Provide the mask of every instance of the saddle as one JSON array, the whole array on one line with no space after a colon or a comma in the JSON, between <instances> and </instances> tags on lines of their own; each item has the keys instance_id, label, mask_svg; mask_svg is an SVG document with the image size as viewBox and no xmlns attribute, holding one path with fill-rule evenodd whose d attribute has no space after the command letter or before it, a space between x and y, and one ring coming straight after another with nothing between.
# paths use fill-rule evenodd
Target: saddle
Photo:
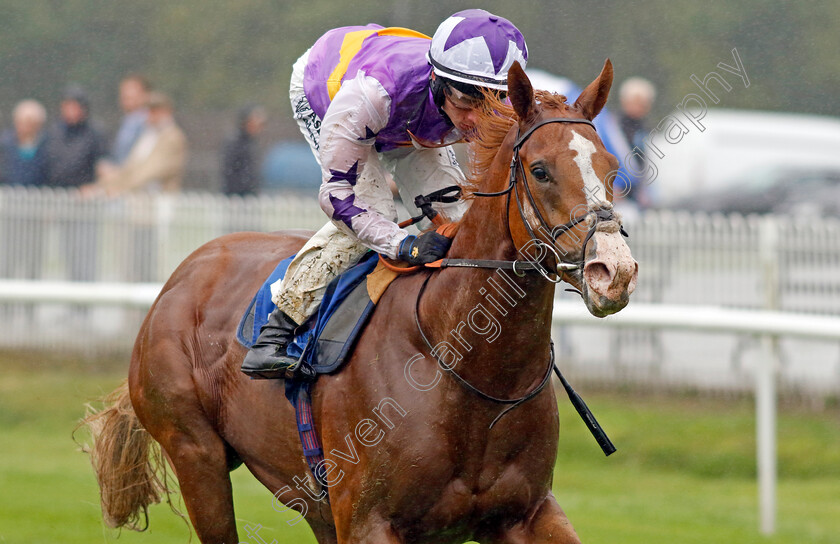
<instances>
[{"instance_id":1,"label":"saddle","mask_svg":"<svg viewBox=\"0 0 840 544\"><path fill-rule=\"evenodd\" d=\"M371 251L363 256L359 262L329 283L318 311L298 328L299 333L287 349L288 355L298 358L317 374L327 374L337 372L351 353L357 339L364 327L381 295L397 274L379 265L378 255ZM237 328L236 339L249 350L256 341L262 327L276 307L271 298L270 286L284 277L294 255L279 263L262 285L250 303Z\"/></svg>"},{"instance_id":2,"label":"saddle","mask_svg":"<svg viewBox=\"0 0 840 544\"><path fill-rule=\"evenodd\" d=\"M319 310L297 329L301 331L287 349L288 355L299 357L302 363L308 365L316 375L336 373L348 359L359 336L370 317L377 302L397 273L383 266L375 252L365 254L359 262L328 284ZM311 404L311 392L312 382L297 379L285 381L285 395L295 410L297 425L305 459L317 483L328 498L322 464L324 458L320 440L315 430ZM276 307L271 298L270 286L285 276L294 255L281 261L258 290L241 319L235 336L241 344L249 349L255 342L269 315Z\"/></svg>"}]
</instances>

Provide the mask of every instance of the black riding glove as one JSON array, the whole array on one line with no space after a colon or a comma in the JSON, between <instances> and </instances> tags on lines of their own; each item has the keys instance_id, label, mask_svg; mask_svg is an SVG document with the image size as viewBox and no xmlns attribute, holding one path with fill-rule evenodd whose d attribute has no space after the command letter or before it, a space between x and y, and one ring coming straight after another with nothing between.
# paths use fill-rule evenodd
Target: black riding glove
<instances>
[{"instance_id":1,"label":"black riding glove","mask_svg":"<svg viewBox=\"0 0 840 544\"><path fill-rule=\"evenodd\" d=\"M443 235L433 231L429 231L418 236L410 235L405 238L401 243L397 255L399 259L415 266L433 262L444 257L451 244L451 239Z\"/></svg>"}]
</instances>

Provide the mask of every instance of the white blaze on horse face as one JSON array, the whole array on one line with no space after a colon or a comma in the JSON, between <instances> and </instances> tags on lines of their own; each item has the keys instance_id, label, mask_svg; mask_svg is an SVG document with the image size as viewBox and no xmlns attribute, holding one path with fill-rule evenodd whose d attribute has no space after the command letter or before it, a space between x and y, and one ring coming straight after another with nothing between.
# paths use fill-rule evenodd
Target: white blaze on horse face
<instances>
[{"instance_id":1,"label":"white blaze on horse face","mask_svg":"<svg viewBox=\"0 0 840 544\"><path fill-rule=\"evenodd\" d=\"M573 130L573 137L570 141L569 148L578 153L573 159L580 169L584 185L584 190L586 195L587 203L590 207L599 205L607 201L606 192L604 185L595 172L592 162L592 156L596 151L595 145L589 140L581 136Z\"/></svg>"}]
</instances>

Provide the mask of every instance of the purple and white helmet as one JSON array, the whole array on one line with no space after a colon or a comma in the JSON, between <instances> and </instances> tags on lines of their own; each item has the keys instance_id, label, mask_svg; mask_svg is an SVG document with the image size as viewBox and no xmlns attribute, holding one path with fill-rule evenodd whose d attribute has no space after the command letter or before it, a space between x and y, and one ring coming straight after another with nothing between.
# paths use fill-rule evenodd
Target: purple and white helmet
<instances>
[{"instance_id":1,"label":"purple and white helmet","mask_svg":"<svg viewBox=\"0 0 840 544\"><path fill-rule=\"evenodd\" d=\"M438 28L433 37L427 57L435 72L438 76L473 85L503 90L507 90L507 74L514 61L518 61L524 69L527 59L527 48L522 34L509 20L479 9L471 9L459 12L446 19Z\"/></svg>"}]
</instances>

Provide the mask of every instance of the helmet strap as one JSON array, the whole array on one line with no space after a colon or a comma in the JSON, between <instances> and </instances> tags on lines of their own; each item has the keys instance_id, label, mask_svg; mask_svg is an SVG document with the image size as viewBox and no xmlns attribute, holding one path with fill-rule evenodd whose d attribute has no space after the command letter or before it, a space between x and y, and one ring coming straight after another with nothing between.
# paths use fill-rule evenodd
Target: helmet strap
<instances>
[{"instance_id":1,"label":"helmet strap","mask_svg":"<svg viewBox=\"0 0 840 544\"><path fill-rule=\"evenodd\" d=\"M442 78L435 76L433 72L430 78L430 87L432 94L433 100L438 109L442 109L446 96L445 92L446 90L446 84Z\"/></svg>"},{"instance_id":2,"label":"helmet strap","mask_svg":"<svg viewBox=\"0 0 840 544\"><path fill-rule=\"evenodd\" d=\"M446 84L442 78L435 76L433 72L430 76L430 88L433 100L441 116L442 116L449 126L454 126L454 124L443 109L443 107L446 97Z\"/></svg>"}]
</instances>

